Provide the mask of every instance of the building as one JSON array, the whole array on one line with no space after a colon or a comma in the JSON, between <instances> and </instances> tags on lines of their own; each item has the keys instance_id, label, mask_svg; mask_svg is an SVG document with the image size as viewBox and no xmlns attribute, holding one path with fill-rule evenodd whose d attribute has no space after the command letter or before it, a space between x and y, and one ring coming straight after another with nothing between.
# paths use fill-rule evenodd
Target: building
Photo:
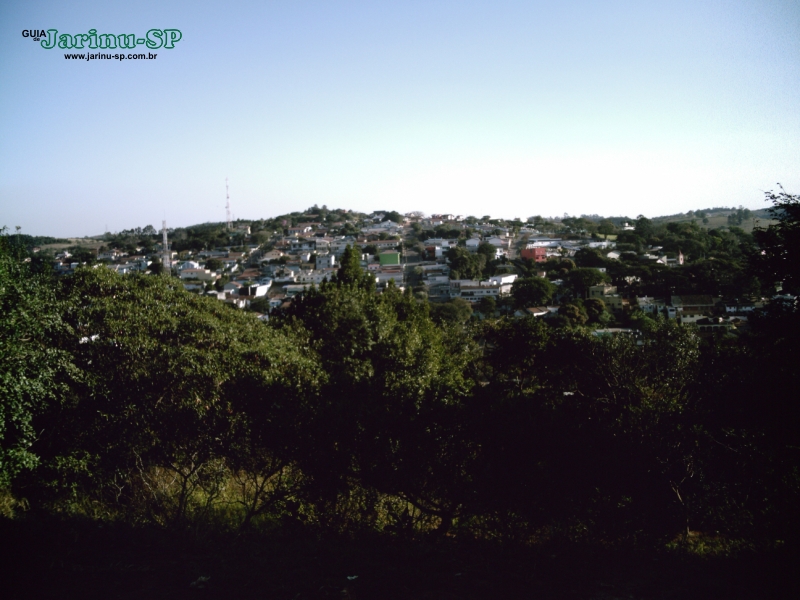
<instances>
[{"instance_id":1,"label":"building","mask_svg":"<svg viewBox=\"0 0 800 600\"><path fill-rule=\"evenodd\" d=\"M712 314L715 307L715 303L712 297L708 295L691 295L687 296L671 296L671 304L680 314L685 315Z\"/></svg>"},{"instance_id":2,"label":"building","mask_svg":"<svg viewBox=\"0 0 800 600\"><path fill-rule=\"evenodd\" d=\"M316 256L315 265L316 269L327 269L335 267L336 263L336 258L334 254L328 253L321 253Z\"/></svg>"},{"instance_id":3,"label":"building","mask_svg":"<svg viewBox=\"0 0 800 600\"><path fill-rule=\"evenodd\" d=\"M522 250L520 254L523 259L528 259L532 260L536 262L545 262L547 259L547 251L545 247L529 244L526 248Z\"/></svg>"},{"instance_id":4,"label":"building","mask_svg":"<svg viewBox=\"0 0 800 600\"><path fill-rule=\"evenodd\" d=\"M379 259L381 267L388 266L396 265L400 265L400 253L395 250L385 250L379 254Z\"/></svg>"}]
</instances>

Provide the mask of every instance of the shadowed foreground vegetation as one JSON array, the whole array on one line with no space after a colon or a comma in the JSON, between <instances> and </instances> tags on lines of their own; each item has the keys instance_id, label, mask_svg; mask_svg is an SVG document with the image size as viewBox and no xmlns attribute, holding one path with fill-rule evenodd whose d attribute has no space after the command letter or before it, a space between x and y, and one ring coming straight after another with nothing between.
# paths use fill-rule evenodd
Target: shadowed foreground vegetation
<instances>
[{"instance_id":1,"label":"shadowed foreground vegetation","mask_svg":"<svg viewBox=\"0 0 800 600\"><path fill-rule=\"evenodd\" d=\"M265 598L307 600L334 598L405 600L411 599L564 598L604 600L630 598L793 598L799 585L795 553L783 549L757 553L744 552L736 556L704 556L669 550L591 547L578 544L504 545L466 540L408 540L376 535L345 536L325 534L302 525L287 523L269 532L234 534L209 531L170 531L151 526L134 526L72 518L64 520L40 515L34 518L0 522L0 538L9 551L4 562L4 597L14 600L26 598L82 599Z\"/></svg>"},{"instance_id":2,"label":"shadowed foreground vegetation","mask_svg":"<svg viewBox=\"0 0 800 600\"><path fill-rule=\"evenodd\" d=\"M640 337L596 337L580 326L553 329L538 319L434 320L427 303L391 288L380 295L355 261L344 261L336 279L309 293L268 324L209 299L184 292L179 282L160 276L119 276L104 268L85 268L57 281L35 273L5 240L0 257L0 479L5 581L22 586L26 597L114 597L419 598L567 597L584 598L773 597L798 587L791 565L800 539L798 378L800 321L796 303L773 303L742 337L701 340L693 328L655 321ZM798 292L798 198L775 195L777 224L755 235L762 249L748 266L769 285L781 280L786 292Z\"/></svg>"}]
</instances>

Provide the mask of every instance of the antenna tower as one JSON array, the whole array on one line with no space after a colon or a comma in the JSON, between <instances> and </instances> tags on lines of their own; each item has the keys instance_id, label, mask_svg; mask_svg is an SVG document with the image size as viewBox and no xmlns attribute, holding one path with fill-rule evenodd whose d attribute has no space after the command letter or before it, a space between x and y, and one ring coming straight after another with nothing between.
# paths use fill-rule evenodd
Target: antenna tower
<instances>
[{"instance_id":1,"label":"antenna tower","mask_svg":"<svg viewBox=\"0 0 800 600\"><path fill-rule=\"evenodd\" d=\"M162 240L163 252L162 263L165 270L168 274L171 270L171 254L169 250L168 235L167 233L166 220L162 220Z\"/></svg>"},{"instance_id":2,"label":"antenna tower","mask_svg":"<svg viewBox=\"0 0 800 600\"><path fill-rule=\"evenodd\" d=\"M230 208L230 204L228 184L228 179L226 176L226 215L227 229L230 230L232 229L232 222Z\"/></svg>"}]
</instances>

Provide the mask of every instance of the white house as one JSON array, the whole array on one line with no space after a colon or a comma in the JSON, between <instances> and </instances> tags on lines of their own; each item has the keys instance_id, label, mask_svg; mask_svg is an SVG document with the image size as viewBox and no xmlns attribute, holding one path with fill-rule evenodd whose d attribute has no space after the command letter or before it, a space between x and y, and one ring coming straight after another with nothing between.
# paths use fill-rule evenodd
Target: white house
<instances>
[{"instance_id":1,"label":"white house","mask_svg":"<svg viewBox=\"0 0 800 600\"><path fill-rule=\"evenodd\" d=\"M216 273L212 273L209 269L199 269L185 269L181 271L179 275L180 279L197 279L205 281L215 281L218 277Z\"/></svg>"}]
</instances>

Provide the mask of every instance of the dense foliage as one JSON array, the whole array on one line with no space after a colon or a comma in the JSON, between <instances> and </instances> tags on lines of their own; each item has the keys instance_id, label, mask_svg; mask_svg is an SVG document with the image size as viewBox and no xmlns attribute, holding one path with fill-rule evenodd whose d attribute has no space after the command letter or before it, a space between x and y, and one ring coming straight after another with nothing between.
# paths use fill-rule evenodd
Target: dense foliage
<instances>
[{"instance_id":1,"label":"dense foliage","mask_svg":"<svg viewBox=\"0 0 800 600\"><path fill-rule=\"evenodd\" d=\"M348 248L335 279L311 290L268 324L218 302L185 292L175 279L153 275L119 276L103 267L81 269L57 281L31 272L4 240L0 260L0 394L0 486L40 508L176 527L192 522L252 528L279 521L310 523L339 530L371 529L403 536L425 531L527 541L555 535L613 541L669 538L695 529L772 542L798 538L800 412L797 408L798 314L795 303L776 304L755 321L750 335L701 341L694 329L654 318L639 336L596 336L581 323L601 322L606 313L600 299L581 299L588 287L614 277L596 270L599 256L591 252L546 266L563 281L561 293L572 297L558 317L571 326L553 328L535 317L473 319L457 305L432 310L427 302L390 286L379 295L370 276L362 274L355 251ZM775 199L777 224L750 237L733 232L749 261L724 277L753 277L796 290L797 198L779 194ZM547 303L556 290L547 278L521 277L513 288L519 309ZM464 272L486 268L486 255L455 250ZM649 241L660 229L640 218L629 242ZM487 302L483 314L492 318L495 308Z\"/></svg>"}]
</instances>

